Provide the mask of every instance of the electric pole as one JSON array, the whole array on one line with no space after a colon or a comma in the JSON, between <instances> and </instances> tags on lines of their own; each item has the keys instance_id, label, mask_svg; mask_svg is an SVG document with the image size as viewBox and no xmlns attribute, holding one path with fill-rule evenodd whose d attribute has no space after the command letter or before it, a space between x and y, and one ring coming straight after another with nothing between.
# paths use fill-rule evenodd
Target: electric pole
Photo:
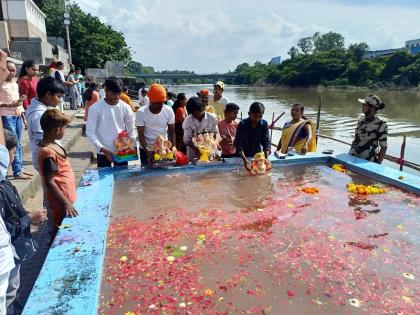
<instances>
[{"instance_id":1,"label":"electric pole","mask_svg":"<svg viewBox=\"0 0 420 315\"><path fill-rule=\"evenodd\" d=\"M69 63L71 66L72 62L71 48L69 31L70 19L70 15L68 11L68 8L66 4L67 0L64 0L64 25L66 30L67 44L68 53L69 59Z\"/></svg>"}]
</instances>

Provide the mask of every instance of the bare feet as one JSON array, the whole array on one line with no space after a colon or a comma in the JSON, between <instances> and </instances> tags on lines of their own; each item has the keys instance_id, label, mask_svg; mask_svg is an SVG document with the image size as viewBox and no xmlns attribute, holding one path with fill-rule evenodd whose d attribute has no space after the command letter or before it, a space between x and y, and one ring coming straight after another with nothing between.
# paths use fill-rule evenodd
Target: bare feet
<instances>
[{"instance_id":1,"label":"bare feet","mask_svg":"<svg viewBox=\"0 0 420 315\"><path fill-rule=\"evenodd\" d=\"M21 175L15 176L14 177L15 180L30 180L31 178L31 176L26 175L22 173Z\"/></svg>"},{"instance_id":2,"label":"bare feet","mask_svg":"<svg viewBox=\"0 0 420 315\"><path fill-rule=\"evenodd\" d=\"M29 176L33 176L35 175L29 172L23 171L22 173L25 175Z\"/></svg>"}]
</instances>

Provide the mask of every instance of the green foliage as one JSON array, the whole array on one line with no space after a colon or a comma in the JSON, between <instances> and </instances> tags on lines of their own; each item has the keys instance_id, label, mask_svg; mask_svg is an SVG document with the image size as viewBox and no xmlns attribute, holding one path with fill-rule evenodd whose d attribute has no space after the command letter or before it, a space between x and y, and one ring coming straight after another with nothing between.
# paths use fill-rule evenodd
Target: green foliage
<instances>
[{"instance_id":1,"label":"green foliage","mask_svg":"<svg viewBox=\"0 0 420 315\"><path fill-rule=\"evenodd\" d=\"M361 62L366 51L368 51L369 47L367 43L363 42L359 43L350 45L348 49L349 53L352 55L353 59L357 62Z\"/></svg>"},{"instance_id":2,"label":"green foliage","mask_svg":"<svg viewBox=\"0 0 420 315\"><path fill-rule=\"evenodd\" d=\"M121 61L128 65L131 60L131 53L129 48L122 33L114 30L109 26L101 22L98 18L84 12L81 9L76 3L70 3L68 6L71 22L70 27L70 35L73 63L77 66L84 68L102 68L107 60ZM63 24L64 4L64 0L36 0L35 2L46 15L46 27L48 36L54 36L66 38L65 29Z\"/></svg>"},{"instance_id":3,"label":"green foliage","mask_svg":"<svg viewBox=\"0 0 420 315\"><path fill-rule=\"evenodd\" d=\"M237 76L231 82L237 84L248 84L263 83L275 85L296 86L306 87L320 85L344 86L348 85L372 87L385 86L397 86L408 87L420 85L420 54L414 55L404 52L399 52L389 57L381 57L364 59L364 54L369 48L366 43L351 44L348 49L344 49L344 37L338 33L330 32L325 34L316 33L311 37L306 37L299 40L297 45L299 49L294 46L289 50L290 59L286 59L281 65L277 66L258 62L251 66L246 63L237 66L234 72Z\"/></svg>"},{"instance_id":4,"label":"green foliage","mask_svg":"<svg viewBox=\"0 0 420 315\"><path fill-rule=\"evenodd\" d=\"M413 55L408 53L409 52L401 51L403 52L398 52L394 54L390 57L388 59L385 66L380 75L381 80L386 81L388 81L392 79L395 75L399 75L400 73L400 68L409 66L414 60L414 56Z\"/></svg>"},{"instance_id":5,"label":"green foliage","mask_svg":"<svg viewBox=\"0 0 420 315\"><path fill-rule=\"evenodd\" d=\"M343 36L341 34L334 32L330 32L323 34L316 32L312 38L316 52L328 51L333 50L344 49L344 44L345 40Z\"/></svg>"},{"instance_id":6,"label":"green foliage","mask_svg":"<svg viewBox=\"0 0 420 315\"><path fill-rule=\"evenodd\" d=\"M306 38L302 38L298 41L297 45L302 52L302 53L307 54L311 52L312 52L314 46L313 39L312 37L304 37Z\"/></svg>"}]
</instances>

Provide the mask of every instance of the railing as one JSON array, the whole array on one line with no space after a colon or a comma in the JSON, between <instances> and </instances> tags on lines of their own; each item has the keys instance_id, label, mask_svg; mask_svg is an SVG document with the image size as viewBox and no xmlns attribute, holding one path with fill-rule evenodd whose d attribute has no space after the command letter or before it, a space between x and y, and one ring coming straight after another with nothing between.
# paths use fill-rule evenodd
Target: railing
<instances>
[{"instance_id":1,"label":"railing","mask_svg":"<svg viewBox=\"0 0 420 315\"><path fill-rule=\"evenodd\" d=\"M420 165L411 161L407 161L404 159L406 142L406 135L403 136L403 141L401 146L401 150L400 157L396 157L391 155L385 155L385 159L395 163L399 164L400 168L400 171L402 171L404 166L408 167L417 171L420 171ZM319 121L320 119L318 114L317 129L316 135L317 139L320 138L328 139L337 142L350 146L352 145L351 143L325 135L319 133ZM280 131L284 129L283 128L275 126L275 123L284 115L284 111L276 120L273 112L272 122L269 127L271 130L270 140L271 142L273 130ZM271 143L272 146L277 147L277 144Z\"/></svg>"}]
</instances>

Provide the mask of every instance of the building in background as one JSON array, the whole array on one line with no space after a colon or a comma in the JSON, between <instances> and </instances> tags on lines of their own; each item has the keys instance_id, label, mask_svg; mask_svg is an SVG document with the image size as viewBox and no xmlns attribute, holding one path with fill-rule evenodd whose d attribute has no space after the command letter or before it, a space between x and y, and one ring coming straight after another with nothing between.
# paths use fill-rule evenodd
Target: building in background
<instances>
[{"instance_id":1,"label":"building in background","mask_svg":"<svg viewBox=\"0 0 420 315\"><path fill-rule=\"evenodd\" d=\"M273 57L270 62L270 64L279 65L280 65L282 60L281 61L281 56L275 56L277 57Z\"/></svg>"},{"instance_id":2,"label":"building in background","mask_svg":"<svg viewBox=\"0 0 420 315\"><path fill-rule=\"evenodd\" d=\"M54 61L61 60L67 64L68 55L64 47L64 41L56 38L48 38L46 31L45 20L46 16L36 5L32 0L1 0L0 13L0 48L10 52L11 57L22 60L26 60L30 59L41 65L47 65Z\"/></svg>"},{"instance_id":3,"label":"building in background","mask_svg":"<svg viewBox=\"0 0 420 315\"><path fill-rule=\"evenodd\" d=\"M364 56L366 58L372 58L382 56L389 56L397 52L404 51L414 54L420 53L420 39L416 39L414 40L409 40L405 42L405 46L401 48L392 49L380 50L371 51L367 51Z\"/></svg>"}]
</instances>

